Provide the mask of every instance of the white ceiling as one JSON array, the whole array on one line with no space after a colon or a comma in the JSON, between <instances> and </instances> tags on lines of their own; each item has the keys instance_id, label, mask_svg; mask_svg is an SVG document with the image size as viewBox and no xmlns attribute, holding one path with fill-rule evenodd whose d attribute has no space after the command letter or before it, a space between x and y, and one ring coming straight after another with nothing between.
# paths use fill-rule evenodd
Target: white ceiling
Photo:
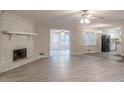
<instances>
[{"instance_id":1,"label":"white ceiling","mask_svg":"<svg viewBox=\"0 0 124 93\"><path fill-rule=\"evenodd\" d=\"M63 24L78 25L80 24L79 19L80 21L81 11L79 10L75 11L77 10L8 10L6 11L23 17L25 17L31 19L39 23L55 24ZM110 10L104 11L106 10L102 11L104 10L99 11L101 10L97 11L89 10L88 13L91 14L98 16L101 16L105 18L103 19L91 19L91 24L94 23L92 24L97 23L120 23L124 22L124 11L122 10Z\"/></svg>"}]
</instances>

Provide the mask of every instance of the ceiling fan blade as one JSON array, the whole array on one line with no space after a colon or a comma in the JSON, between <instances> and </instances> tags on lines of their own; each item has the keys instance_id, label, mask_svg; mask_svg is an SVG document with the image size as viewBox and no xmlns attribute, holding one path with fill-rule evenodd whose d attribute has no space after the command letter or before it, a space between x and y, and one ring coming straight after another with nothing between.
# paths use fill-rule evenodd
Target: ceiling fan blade
<instances>
[{"instance_id":1,"label":"ceiling fan blade","mask_svg":"<svg viewBox=\"0 0 124 93\"><path fill-rule=\"evenodd\" d=\"M85 16L88 17L88 18L94 16L92 14L89 14Z\"/></svg>"},{"instance_id":2,"label":"ceiling fan blade","mask_svg":"<svg viewBox=\"0 0 124 93\"><path fill-rule=\"evenodd\" d=\"M95 19L104 19L104 17L98 16L94 16L94 15L88 18Z\"/></svg>"}]
</instances>

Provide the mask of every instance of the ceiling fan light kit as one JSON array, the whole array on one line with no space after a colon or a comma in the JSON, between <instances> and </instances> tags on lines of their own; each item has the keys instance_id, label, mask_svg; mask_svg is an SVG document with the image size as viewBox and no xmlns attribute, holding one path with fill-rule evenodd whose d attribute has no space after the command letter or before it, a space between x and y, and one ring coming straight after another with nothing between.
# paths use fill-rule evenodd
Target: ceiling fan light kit
<instances>
[{"instance_id":1,"label":"ceiling fan light kit","mask_svg":"<svg viewBox=\"0 0 124 93\"><path fill-rule=\"evenodd\" d=\"M83 25L84 21L83 18L82 20L81 18L80 23L82 23Z\"/></svg>"},{"instance_id":2,"label":"ceiling fan light kit","mask_svg":"<svg viewBox=\"0 0 124 93\"><path fill-rule=\"evenodd\" d=\"M83 24L89 24L91 22L90 18L96 18L103 19L103 17L94 16L94 15L86 13L89 11L87 10L82 10L81 18L80 23Z\"/></svg>"},{"instance_id":3,"label":"ceiling fan light kit","mask_svg":"<svg viewBox=\"0 0 124 93\"><path fill-rule=\"evenodd\" d=\"M82 23L89 24L90 22L91 21L87 18L81 18L80 23L81 23L84 24Z\"/></svg>"}]
</instances>

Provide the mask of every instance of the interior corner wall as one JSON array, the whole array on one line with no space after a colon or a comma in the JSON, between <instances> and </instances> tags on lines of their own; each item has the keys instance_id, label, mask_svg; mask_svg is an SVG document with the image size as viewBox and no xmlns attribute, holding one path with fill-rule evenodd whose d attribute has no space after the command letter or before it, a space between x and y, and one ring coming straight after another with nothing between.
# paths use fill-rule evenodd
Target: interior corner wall
<instances>
[{"instance_id":1,"label":"interior corner wall","mask_svg":"<svg viewBox=\"0 0 124 93\"><path fill-rule=\"evenodd\" d=\"M49 52L50 40L49 27L48 25L44 25L37 23L35 25L35 30L37 34L38 32L38 36L36 37L35 38L35 50L37 54L42 53L46 56L49 56Z\"/></svg>"}]
</instances>

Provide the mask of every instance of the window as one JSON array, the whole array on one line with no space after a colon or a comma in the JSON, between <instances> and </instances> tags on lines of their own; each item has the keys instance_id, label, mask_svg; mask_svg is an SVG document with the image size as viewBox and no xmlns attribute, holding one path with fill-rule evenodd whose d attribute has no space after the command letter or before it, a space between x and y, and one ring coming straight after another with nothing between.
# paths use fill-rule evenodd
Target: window
<instances>
[{"instance_id":1,"label":"window","mask_svg":"<svg viewBox=\"0 0 124 93\"><path fill-rule=\"evenodd\" d=\"M52 35L53 42L58 42L58 39L59 37L57 33L52 34L53 36Z\"/></svg>"},{"instance_id":2,"label":"window","mask_svg":"<svg viewBox=\"0 0 124 93\"><path fill-rule=\"evenodd\" d=\"M65 34L60 34L60 41L61 45L69 45L70 41L70 37L69 33L63 33Z\"/></svg>"},{"instance_id":3,"label":"window","mask_svg":"<svg viewBox=\"0 0 124 93\"><path fill-rule=\"evenodd\" d=\"M83 41L84 45L88 46L89 45L96 45L96 36L95 32L84 32L83 37Z\"/></svg>"}]
</instances>

